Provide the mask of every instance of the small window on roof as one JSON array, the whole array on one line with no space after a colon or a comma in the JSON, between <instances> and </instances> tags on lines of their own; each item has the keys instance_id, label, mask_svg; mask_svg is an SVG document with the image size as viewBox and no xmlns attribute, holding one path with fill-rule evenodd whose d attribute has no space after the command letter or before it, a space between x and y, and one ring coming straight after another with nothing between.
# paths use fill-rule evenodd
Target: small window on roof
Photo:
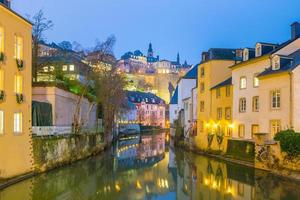
<instances>
[{"instance_id":1,"label":"small window on roof","mask_svg":"<svg viewBox=\"0 0 300 200\"><path fill-rule=\"evenodd\" d=\"M273 57L272 62L272 69L275 70L279 70L280 68L280 57L277 55Z\"/></svg>"},{"instance_id":2,"label":"small window on roof","mask_svg":"<svg viewBox=\"0 0 300 200\"><path fill-rule=\"evenodd\" d=\"M262 45L259 43L257 43L256 46L256 57L258 57L262 55Z\"/></svg>"},{"instance_id":3,"label":"small window on roof","mask_svg":"<svg viewBox=\"0 0 300 200\"><path fill-rule=\"evenodd\" d=\"M249 50L248 49L244 49L243 54L243 61L245 61L249 60Z\"/></svg>"}]
</instances>

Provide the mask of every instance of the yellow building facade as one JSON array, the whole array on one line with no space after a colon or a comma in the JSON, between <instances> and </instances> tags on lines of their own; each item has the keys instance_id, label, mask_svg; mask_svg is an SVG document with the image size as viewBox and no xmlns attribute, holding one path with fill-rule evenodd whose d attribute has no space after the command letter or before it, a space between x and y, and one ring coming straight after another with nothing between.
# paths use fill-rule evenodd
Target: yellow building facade
<instances>
[{"instance_id":1,"label":"yellow building facade","mask_svg":"<svg viewBox=\"0 0 300 200\"><path fill-rule=\"evenodd\" d=\"M33 170L32 142L31 139L31 92L32 88L31 86L32 78L31 70L32 40L31 36L32 26L29 22L14 12L3 4L0 3L0 101L1 99L0 108L0 178L4 179L27 173Z\"/></svg>"},{"instance_id":2,"label":"yellow building facade","mask_svg":"<svg viewBox=\"0 0 300 200\"><path fill-rule=\"evenodd\" d=\"M217 138L216 134L217 132L221 133L220 131L223 126L223 124L227 124L227 120L223 117L225 113L225 108L227 108L227 113L229 107L231 110L232 94L232 90L231 85L229 88L230 96L226 96L226 90L228 90L227 85L213 89L212 88L230 78L231 76L231 71L229 67L235 64L236 61L227 59L228 60L209 60L199 65L198 72L198 91L197 114L197 135L195 138L195 144L196 148L203 150L207 150L211 148L218 150L225 149L225 147L219 147L216 142ZM209 144L209 137L214 133L213 143ZM222 118L218 119L217 112L222 112ZM221 96L216 96L217 91L221 93Z\"/></svg>"}]
</instances>

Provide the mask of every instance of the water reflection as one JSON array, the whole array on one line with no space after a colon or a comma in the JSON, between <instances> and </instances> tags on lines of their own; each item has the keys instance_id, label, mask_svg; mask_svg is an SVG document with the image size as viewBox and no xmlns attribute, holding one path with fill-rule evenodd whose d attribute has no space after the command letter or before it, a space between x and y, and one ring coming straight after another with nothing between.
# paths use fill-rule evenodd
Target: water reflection
<instances>
[{"instance_id":1,"label":"water reflection","mask_svg":"<svg viewBox=\"0 0 300 200\"><path fill-rule=\"evenodd\" d=\"M300 199L300 186L294 183L278 178L272 176L267 173L229 163L222 162L171 148L165 145L165 133L149 135L136 136L129 139L120 140L111 151L97 157L82 161L68 167L55 170L51 172L25 181L10 187L0 192L0 200L70 200L123 199L136 200L165 199L190 200L207 199L211 200L244 199L280 199L287 200Z\"/></svg>"}]
</instances>

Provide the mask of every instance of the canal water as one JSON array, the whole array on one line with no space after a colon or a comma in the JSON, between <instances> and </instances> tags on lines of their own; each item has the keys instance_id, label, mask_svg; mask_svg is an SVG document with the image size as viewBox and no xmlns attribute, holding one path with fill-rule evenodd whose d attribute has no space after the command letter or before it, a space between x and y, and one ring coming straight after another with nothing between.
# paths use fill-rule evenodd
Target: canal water
<instances>
[{"instance_id":1,"label":"canal water","mask_svg":"<svg viewBox=\"0 0 300 200\"><path fill-rule=\"evenodd\" d=\"M57 169L52 171L24 181L0 191L0 200L176 200L223 200L235 199L240 200L244 199L249 200L275 200L279 199L286 200L295 200L300 199L300 185L290 181L275 177L265 172L259 171L235 164L218 161L210 158L189 153L183 151L172 147L165 142L170 138L163 133L139 136L133 136L129 138L120 140L117 143L111 150L106 152L101 155L88 159L63 168Z\"/></svg>"}]
</instances>

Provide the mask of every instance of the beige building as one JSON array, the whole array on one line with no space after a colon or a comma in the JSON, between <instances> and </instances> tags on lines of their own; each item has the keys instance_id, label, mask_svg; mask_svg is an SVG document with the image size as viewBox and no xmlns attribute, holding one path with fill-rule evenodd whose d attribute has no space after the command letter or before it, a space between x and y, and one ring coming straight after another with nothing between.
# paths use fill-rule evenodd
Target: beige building
<instances>
[{"instance_id":1,"label":"beige building","mask_svg":"<svg viewBox=\"0 0 300 200\"><path fill-rule=\"evenodd\" d=\"M212 97L211 88L231 77L231 70L229 67L233 65L240 60L239 56L240 52L239 50L231 49L210 49L209 51L202 54L202 61L198 68L198 100L197 111L198 115L197 120L197 135L195 139L195 143L197 148L204 149L208 149L207 138L206 136L210 128L210 124L213 119L212 113L216 108L213 107L212 101Z\"/></svg>"},{"instance_id":2,"label":"beige building","mask_svg":"<svg viewBox=\"0 0 300 200\"><path fill-rule=\"evenodd\" d=\"M32 35L31 37L32 24L10 9L9 2L5 4L0 3L0 100L1 98L0 108L0 178L8 178L27 173L33 170L32 144L30 131L31 127L31 71Z\"/></svg>"},{"instance_id":3,"label":"beige building","mask_svg":"<svg viewBox=\"0 0 300 200\"><path fill-rule=\"evenodd\" d=\"M300 87L300 38L296 36L276 50L270 57L270 64L267 69L262 72L259 76L260 85L259 90L259 95L261 103L259 122L260 126L260 132L269 134L266 137L271 140L279 130L293 128L298 132L300 131L300 97L299 93ZM294 26L298 26L298 30L300 28L300 24L295 22ZM299 30L298 36L300 36L300 32Z\"/></svg>"}]
</instances>

